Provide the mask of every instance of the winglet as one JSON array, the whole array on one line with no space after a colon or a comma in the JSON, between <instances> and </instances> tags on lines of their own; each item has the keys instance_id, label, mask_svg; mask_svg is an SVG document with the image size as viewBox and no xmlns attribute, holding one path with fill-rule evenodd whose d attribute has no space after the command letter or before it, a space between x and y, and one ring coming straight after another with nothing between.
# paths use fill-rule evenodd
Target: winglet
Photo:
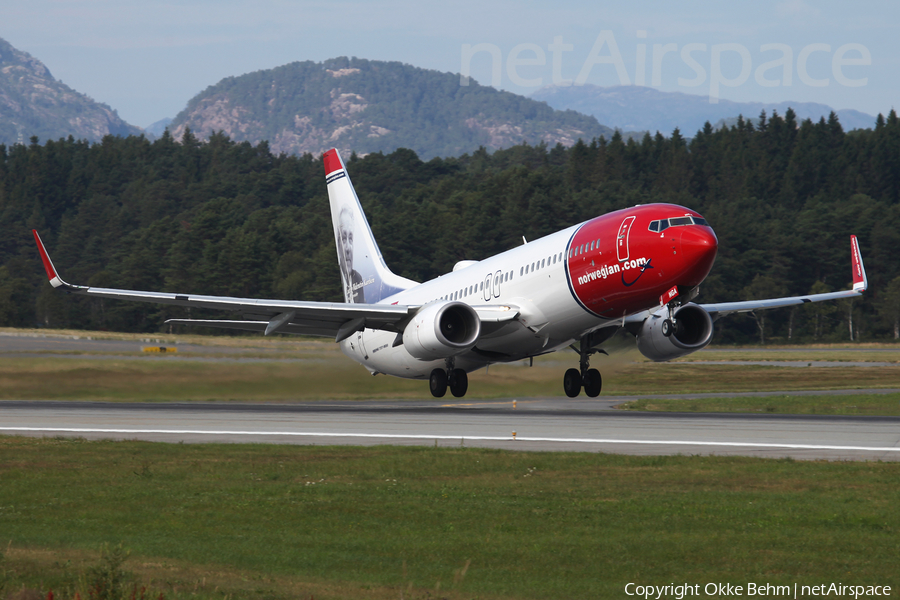
<instances>
[{"instance_id":1,"label":"winglet","mask_svg":"<svg viewBox=\"0 0 900 600\"><path fill-rule=\"evenodd\" d=\"M50 283L54 288L61 287L59 286L67 287L67 285L59 276L51 260L39 235L36 230L32 230L44 267Z\"/></svg>"},{"instance_id":2,"label":"winglet","mask_svg":"<svg viewBox=\"0 0 900 600\"><path fill-rule=\"evenodd\" d=\"M858 243L857 236L851 235L851 252L853 276L853 290L861 293L867 290L867 279L865 270Z\"/></svg>"}]
</instances>

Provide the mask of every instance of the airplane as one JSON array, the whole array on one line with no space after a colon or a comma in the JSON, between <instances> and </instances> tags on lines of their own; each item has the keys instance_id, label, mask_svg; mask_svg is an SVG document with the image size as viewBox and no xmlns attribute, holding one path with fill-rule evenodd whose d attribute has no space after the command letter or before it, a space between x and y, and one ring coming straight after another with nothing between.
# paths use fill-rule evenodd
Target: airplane
<instances>
[{"instance_id":1,"label":"airplane","mask_svg":"<svg viewBox=\"0 0 900 600\"><path fill-rule=\"evenodd\" d=\"M430 394L439 399L449 390L457 398L467 394L468 374L491 364L520 361L571 347L579 356L578 367L565 371L562 388L568 397L598 397L602 388L602 375L589 365L592 354L608 354L603 345L620 332L634 338L638 351L653 361L671 360L705 348L713 338L713 322L724 315L860 296L868 286L856 236L851 236L852 289L812 295L710 304L693 303L717 256L718 240L712 228L698 212L673 204L640 205L602 215L480 261L459 261L451 272L422 284L395 274L386 265L338 151L333 148L322 155L345 301L336 303L226 297L99 288L68 284L60 278L37 231L33 232L48 279L54 288L90 297L138 301L232 312L232 319L168 319L169 324L331 337L345 354L372 373L429 381Z\"/></svg>"}]
</instances>

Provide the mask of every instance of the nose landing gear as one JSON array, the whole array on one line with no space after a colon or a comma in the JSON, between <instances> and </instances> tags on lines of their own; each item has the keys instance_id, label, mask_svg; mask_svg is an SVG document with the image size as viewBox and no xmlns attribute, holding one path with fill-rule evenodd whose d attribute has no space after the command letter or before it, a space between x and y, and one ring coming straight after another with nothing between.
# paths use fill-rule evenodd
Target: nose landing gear
<instances>
[{"instance_id":1,"label":"nose landing gear","mask_svg":"<svg viewBox=\"0 0 900 600\"><path fill-rule=\"evenodd\" d=\"M592 350L589 346L590 337L586 336L581 340L579 349L580 361L580 369L568 369L564 376L563 387L567 396L571 398L577 397L583 388L588 397L598 397L602 388L602 378L600 372L596 369L590 368L590 355L596 352L605 352L601 350Z\"/></svg>"}]
</instances>

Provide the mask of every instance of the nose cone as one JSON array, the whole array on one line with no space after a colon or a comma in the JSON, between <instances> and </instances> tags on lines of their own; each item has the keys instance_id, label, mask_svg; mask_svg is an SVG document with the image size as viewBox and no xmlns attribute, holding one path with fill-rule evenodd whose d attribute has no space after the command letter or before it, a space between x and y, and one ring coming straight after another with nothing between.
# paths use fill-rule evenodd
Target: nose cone
<instances>
[{"instance_id":1,"label":"nose cone","mask_svg":"<svg viewBox=\"0 0 900 600\"><path fill-rule=\"evenodd\" d=\"M711 227L695 225L684 228L681 239L682 255L685 266L685 285L693 286L698 285L705 279L712 267L717 253L718 243L717 238Z\"/></svg>"}]
</instances>

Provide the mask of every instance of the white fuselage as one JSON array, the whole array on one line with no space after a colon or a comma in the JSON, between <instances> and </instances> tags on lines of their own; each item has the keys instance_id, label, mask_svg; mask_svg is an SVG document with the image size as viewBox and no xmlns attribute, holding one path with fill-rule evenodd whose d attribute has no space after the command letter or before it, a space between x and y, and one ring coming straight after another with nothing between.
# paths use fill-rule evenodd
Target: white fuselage
<instances>
[{"instance_id":1,"label":"white fuselage","mask_svg":"<svg viewBox=\"0 0 900 600\"><path fill-rule=\"evenodd\" d=\"M418 285L384 299L379 303L419 306L442 300L462 302L473 306L510 305L518 309L519 317L503 325L500 329L480 338L477 345L478 353L470 351L454 358L454 367L470 372L495 362L507 362L554 351L571 344L585 332L608 322L586 311L573 297L567 281L565 258L568 244L579 225L566 229ZM342 352L374 373L382 373L407 378L425 379L436 368L446 368L446 359L424 361L412 357L402 345L393 346L397 333L379 330L366 329L341 342Z\"/></svg>"}]
</instances>

